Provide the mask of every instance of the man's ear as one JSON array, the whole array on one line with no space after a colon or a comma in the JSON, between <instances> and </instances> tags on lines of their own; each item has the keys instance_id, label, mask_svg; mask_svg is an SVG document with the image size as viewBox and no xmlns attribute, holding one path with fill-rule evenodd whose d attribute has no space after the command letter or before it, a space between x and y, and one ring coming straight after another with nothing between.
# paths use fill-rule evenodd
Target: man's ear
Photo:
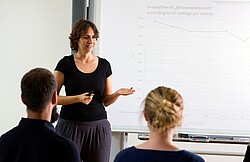
<instances>
[{"instance_id":1,"label":"man's ear","mask_svg":"<svg viewBox=\"0 0 250 162\"><path fill-rule=\"evenodd\" d=\"M57 104L57 92L55 91L52 96L52 104Z\"/></svg>"},{"instance_id":2,"label":"man's ear","mask_svg":"<svg viewBox=\"0 0 250 162\"><path fill-rule=\"evenodd\" d=\"M25 104L25 100L21 94L21 99L23 103L24 104Z\"/></svg>"}]
</instances>

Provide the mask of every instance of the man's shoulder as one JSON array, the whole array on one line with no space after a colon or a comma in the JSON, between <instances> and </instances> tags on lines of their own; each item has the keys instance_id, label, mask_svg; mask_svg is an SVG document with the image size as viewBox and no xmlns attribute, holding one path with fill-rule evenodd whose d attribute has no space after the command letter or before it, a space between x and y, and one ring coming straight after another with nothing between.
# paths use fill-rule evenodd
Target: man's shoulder
<instances>
[{"instance_id":1,"label":"man's shoulder","mask_svg":"<svg viewBox=\"0 0 250 162\"><path fill-rule=\"evenodd\" d=\"M58 150L56 151L61 153L61 156L65 156L63 157L68 158L68 160L73 161L78 161L76 162L80 161L80 157L79 152L74 142L67 138L55 132L54 132L56 136L54 137L58 138L54 141L57 148L54 149Z\"/></svg>"},{"instance_id":2,"label":"man's shoulder","mask_svg":"<svg viewBox=\"0 0 250 162\"><path fill-rule=\"evenodd\" d=\"M13 136L13 133L14 135L17 130L18 132L18 126L15 127L9 130L0 136L0 141L2 141L2 140Z\"/></svg>"},{"instance_id":3,"label":"man's shoulder","mask_svg":"<svg viewBox=\"0 0 250 162\"><path fill-rule=\"evenodd\" d=\"M54 140L58 142L60 144L70 145L74 145L73 141L72 141L69 139L61 135L56 132L52 132L54 133Z\"/></svg>"}]
</instances>

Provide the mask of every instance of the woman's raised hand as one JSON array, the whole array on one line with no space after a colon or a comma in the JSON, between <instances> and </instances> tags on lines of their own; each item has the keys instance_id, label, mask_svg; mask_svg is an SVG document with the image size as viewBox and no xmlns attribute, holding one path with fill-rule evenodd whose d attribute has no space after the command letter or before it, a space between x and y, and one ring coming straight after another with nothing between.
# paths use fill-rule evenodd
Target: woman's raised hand
<instances>
[{"instance_id":1,"label":"woman's raised hand","mask_svg":"<svg viewBox=\"0 0 250 162\"><path fill-rule=\"evenodd\" d=\"M126 96L134 93L135 91L133 88L133 87L129 88L121 88L115 92L117 93L117 94Z\"/></svg>"}]
</instances>

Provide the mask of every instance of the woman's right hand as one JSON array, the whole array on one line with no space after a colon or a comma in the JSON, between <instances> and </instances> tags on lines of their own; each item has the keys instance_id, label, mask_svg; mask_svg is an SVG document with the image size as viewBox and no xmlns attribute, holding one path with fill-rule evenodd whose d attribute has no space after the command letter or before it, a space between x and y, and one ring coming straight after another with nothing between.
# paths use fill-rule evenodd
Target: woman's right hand
<instances>
[{"instance_id":1,"label":"woman's right hand","mask_svg":"<svg viewBox=\"0 0 250 162\"><path fill-rule=\"evenodd\" d=\"M92 101L94 94L93 93L89 94L89 92L86 92L80 95L78 95L79 102L83 103L83 104L87 105Z\"/></svg>"}]
</instances>

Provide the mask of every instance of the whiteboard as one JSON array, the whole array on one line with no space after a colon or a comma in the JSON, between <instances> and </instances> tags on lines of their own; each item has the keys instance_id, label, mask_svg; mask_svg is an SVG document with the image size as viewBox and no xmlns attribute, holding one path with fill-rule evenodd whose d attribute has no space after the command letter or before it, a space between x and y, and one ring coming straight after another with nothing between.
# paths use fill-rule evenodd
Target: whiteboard
<instances>
[{"instance_id":1,"label":"whiteboard","mask_svg":"<svg viewBox=\"0 0 250 162\"><path fill-rule=\"evenodd\" d=\"M136 91L135 95L124 97L120 97L117 102L107 108L108 116L114 131L131 131L138 132L145 131L146 127L142 117L140 120L141 109L140 104L150 90L162 85L173 88L180 92L184 99L184 119L182 127L179 132L234 135L250 135L250 25L250 1L198 0L122 0L99 0L100 10L100 17L98 22L100 30L99 49L99 55L110 61L113 72L113 89L114 91L121 87L133 87Z\"/></svg>"}]
</instances>

